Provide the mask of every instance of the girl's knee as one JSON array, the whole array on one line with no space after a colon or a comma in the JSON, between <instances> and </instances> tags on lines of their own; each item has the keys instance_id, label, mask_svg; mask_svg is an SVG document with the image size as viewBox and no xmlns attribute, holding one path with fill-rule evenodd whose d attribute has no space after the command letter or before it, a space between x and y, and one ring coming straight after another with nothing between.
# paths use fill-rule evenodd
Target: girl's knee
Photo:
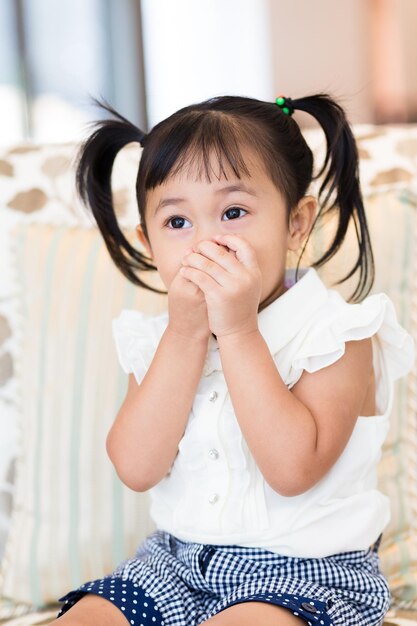
<instances>
[{"instance_id":1,"label":"girl's knee","mask_svg":"<svg viewBox=\"0 0 417 626\"><path fill-rule=\"evenodd\" d=\"M127 620L123 614L112 602L93 593L87 593L62 615L52 622L60 626L97 626L98 623L101 626L126 626Z\"/></svg>"}]
</instances>

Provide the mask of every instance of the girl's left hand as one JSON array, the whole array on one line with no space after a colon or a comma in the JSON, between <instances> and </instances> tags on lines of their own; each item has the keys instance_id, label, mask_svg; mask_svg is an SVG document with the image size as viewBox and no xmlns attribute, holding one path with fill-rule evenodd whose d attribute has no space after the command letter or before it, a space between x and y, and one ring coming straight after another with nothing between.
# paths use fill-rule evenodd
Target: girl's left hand
<instances>
[{"instance_id":1,"label":"girl's left hand","mask_svg":"<svg viewBox=\"0 0 417 626\"><path fill-rule=\"evenodd\" d=\"M253 247L243 238L235 234L214 236L215 241L205 240L200 242L193 247L194 251L183 258L183 266L180 271L183 276L194 283L203 291L206 300L210 330L218 337L233 334L245 334L258 329L257 315L261 292L261 274Z\"/></svg>"}]
</instances>

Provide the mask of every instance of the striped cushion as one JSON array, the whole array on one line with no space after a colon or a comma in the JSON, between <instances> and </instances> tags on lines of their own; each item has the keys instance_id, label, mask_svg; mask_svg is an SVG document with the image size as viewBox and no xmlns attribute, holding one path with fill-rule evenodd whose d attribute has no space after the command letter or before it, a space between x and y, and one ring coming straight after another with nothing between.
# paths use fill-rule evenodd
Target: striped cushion
<instances>
[{"instance_id":1,"label":"striped cushion","mask_svg":"<svg viewBox=\"0 0 417 626\"><path fill-rule=\"evenodd\" d=\"M22 338L17 372L21 390L19 450L12 523L1 571L0 596L37 606L54 601L70 589L89 579L99 577L113 569L123 559L132 554L140 541L155 528L148 515L148 494L134 492L123 486L106 454L105 437L125 396L127 379L119 366L111 332L111 320L124 308L134 308L156 313L166 308L166 298L133 286L113 265L97 229L22 222L17 228L15 249L16 275L20 288Z\"/></svg>"}]
</instances>

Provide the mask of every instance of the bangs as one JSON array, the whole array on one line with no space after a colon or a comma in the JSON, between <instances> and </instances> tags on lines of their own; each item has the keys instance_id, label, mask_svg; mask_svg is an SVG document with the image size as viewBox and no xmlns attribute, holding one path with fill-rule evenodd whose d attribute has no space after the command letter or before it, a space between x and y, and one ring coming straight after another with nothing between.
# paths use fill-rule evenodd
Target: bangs
<instances>
[{"instance_id":1,"label":"bangs","mask_svg":"<svg viewBox=\"0 0 417 626\"><path fill-rule=\"evenodd\" d=\"M164 136L160 133L153 138L158 147L148 152L153 153L147 164L146 173L142 172L145 182L145 189L151 189L163 183L169 178L185 171L188 177L194 176L194 180L201 180L204 176L208 182L212 181L212 174L219 180L222 176L227 180L227 171L231 172L239 179L243 176L250 177L250 172L241 151L245 149L255 150L263 161L263 152L254 140L260 133L251 120L241 120L237 123L232 115L211 111L195 112L180 120L175 120L171 128L165 129ZM219 167L218 173L213 170L213 157L215 162Z\"/></svg>"}]
</instances>

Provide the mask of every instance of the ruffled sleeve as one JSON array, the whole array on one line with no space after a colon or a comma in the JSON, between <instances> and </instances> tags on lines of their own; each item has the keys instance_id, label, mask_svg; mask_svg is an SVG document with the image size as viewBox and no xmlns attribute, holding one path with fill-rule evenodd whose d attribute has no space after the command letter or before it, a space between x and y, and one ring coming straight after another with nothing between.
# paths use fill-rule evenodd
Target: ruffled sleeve
<instances>
[{"instance_id":1,"label":"ruffled sleeve","mask_svg":"<svg viewBox=\"0 0 417 626\"><path fill-rule=\"evenodd\" d=\"M394 305L388 296L384 293L373 294L364 299L361 303L352 304L345 302L337 292L332 291L327 311L317 313L322 316L312 325L313 331L307 334L306 338L295 352L292 358L291 387L300 377L303 370L314 372L337 361L345 353L345 342L376 336L377 340L372 344L379 346L379 356L382 361L382 366L391 382L407 374L413 366L415 355L415 345L412 337L398 322Z\"/></svg>"},{"instance_id":2,"label":"ruffled sleeve","mask_svg":"<svg viewBox=\"0 0 417 626\"><path fill-rule=\"evenodd\" d=\"M166 326L166 315L151 316L135 310L123 309L118 317L112 320L112 331L119 362L124 372L128 374L133 373L139 385L149 367Z\"/></svg>"}]
</instances>

